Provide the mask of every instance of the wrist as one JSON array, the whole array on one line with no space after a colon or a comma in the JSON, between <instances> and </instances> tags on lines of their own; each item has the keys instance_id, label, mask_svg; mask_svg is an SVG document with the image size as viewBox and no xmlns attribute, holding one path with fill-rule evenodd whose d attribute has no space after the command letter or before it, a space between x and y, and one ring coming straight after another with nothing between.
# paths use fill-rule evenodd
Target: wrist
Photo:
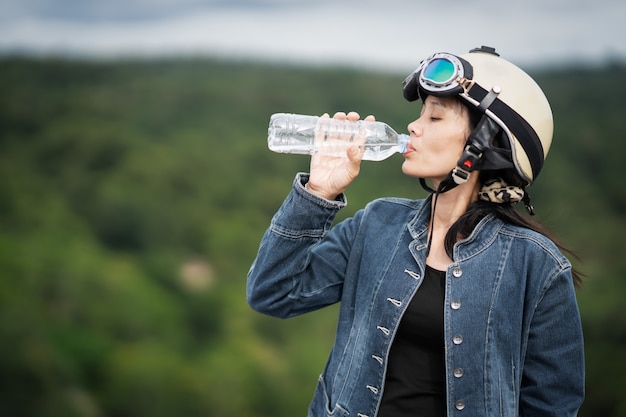
<instances>
[{"instance_id":1,"label":"wrist","mask_svg":"<svg viewBox=\"0 0 626 417\"><path fill-rule=\"evenodd\" d=\"M347 205L346 195L342 193L338 195L333 199L328 199L324 196L320 196L307 189L305 185L309 182L310 174L308 173L301 172L296 175L294 182L294 187L296 192L307 200L317 202L315 203L327 207L340 209Z\"/></svg>"},{"instance_id":2,"label":"wrist","mask_svg":"<svg viewBox=\"0 0 626 417\"><path fill-rule=\"evenodd\" d=\"M330 201L334 201L338 199L337 198L341 193L337 194L329 193L322 190L317 189L308 182L303 187L310 193L316 196Z\"/></svg>"}]
</instances>

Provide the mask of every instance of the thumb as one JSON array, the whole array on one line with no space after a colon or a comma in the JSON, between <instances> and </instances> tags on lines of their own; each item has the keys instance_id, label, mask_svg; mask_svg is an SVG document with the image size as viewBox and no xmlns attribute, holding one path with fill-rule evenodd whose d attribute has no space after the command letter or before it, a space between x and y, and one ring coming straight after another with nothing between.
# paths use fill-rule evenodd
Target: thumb
<instances>
[{"instance_id":1,"label":"thumb","mask_svg":"<svg viewBox=\"0 0 626 417\"><path fill-rule=\"evenodd\" d=\"M352 178L356 177L360 171L360 166L362 159L363 154L361 150L358 146L354 145L347 150L347 154L348 160L347 166L349 174Z\"/></svg>"},{"instance_id":2,"label":"thumb","mask_svg":"<svg viewBox=\"0 0 626 417\"><path fill-rule=\"evenodd\" d=\"M347 155L348 159L350 162L360 164L360 163L362 159L363 153L359 146L356 145L352 145L347 151Z\"/></svg>"}]
</instances>

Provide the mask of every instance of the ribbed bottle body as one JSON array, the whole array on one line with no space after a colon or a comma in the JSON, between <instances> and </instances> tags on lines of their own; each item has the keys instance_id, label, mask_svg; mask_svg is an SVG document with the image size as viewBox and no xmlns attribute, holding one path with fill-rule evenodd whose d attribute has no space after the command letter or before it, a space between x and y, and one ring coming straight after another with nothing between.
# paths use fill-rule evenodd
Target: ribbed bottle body
<instances>
[{"instance_id":1,"label":"ribbed bottle body","mask_svg":"<svg viewBox=\"0 0 626 417\"><path fill-rule=\"evenodd\" d=\"M303 154L313 154L317 152L332 156L345 157L347 149L353 144L357 144L363 151L363 160L379 161L387 158L396 153L404 153L408 139L407 135L399 135L385 123L379 122L339 120L314 116L278 113L271 116L268 132L268 145L270 150L280 153Z\"/></svg>"}]
</instances>

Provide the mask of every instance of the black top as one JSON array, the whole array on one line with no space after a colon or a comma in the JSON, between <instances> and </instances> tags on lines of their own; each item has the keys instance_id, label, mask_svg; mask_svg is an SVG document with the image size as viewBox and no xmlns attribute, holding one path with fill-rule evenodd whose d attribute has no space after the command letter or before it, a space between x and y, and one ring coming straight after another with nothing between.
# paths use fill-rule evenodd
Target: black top
<instances>
[{"instance_id":1,"label":"black top","mask_svg":"<svg viewBox=\"0 0 626 417\"><path fill-rule=\"evenodd\" d=\"M400 323L389 355L384 392L378 415L380 417L446 417L446 394L444 344L444 325L443 308L445 296L445 272L436 270L427 266L424 281L412 299Z\"/></svg>"}]
</instances>

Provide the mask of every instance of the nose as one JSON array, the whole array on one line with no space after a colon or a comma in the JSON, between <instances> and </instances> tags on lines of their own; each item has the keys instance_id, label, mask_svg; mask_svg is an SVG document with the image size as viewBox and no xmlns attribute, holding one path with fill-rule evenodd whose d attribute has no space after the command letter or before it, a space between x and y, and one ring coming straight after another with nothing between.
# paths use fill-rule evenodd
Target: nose
<instances>
[{"instance_id":1,"label":"nose","mask_svg":"<svg viewBox=\"0 0 626 417\"><path fill-rule=\"evenodd\" d=\"M419 124L418 121L420 119L417 119L412 122L408 124L407 128L409 133L410 133L410 136L420 136L422 133L422 129Z\"/></svg>"}]
</instances>

